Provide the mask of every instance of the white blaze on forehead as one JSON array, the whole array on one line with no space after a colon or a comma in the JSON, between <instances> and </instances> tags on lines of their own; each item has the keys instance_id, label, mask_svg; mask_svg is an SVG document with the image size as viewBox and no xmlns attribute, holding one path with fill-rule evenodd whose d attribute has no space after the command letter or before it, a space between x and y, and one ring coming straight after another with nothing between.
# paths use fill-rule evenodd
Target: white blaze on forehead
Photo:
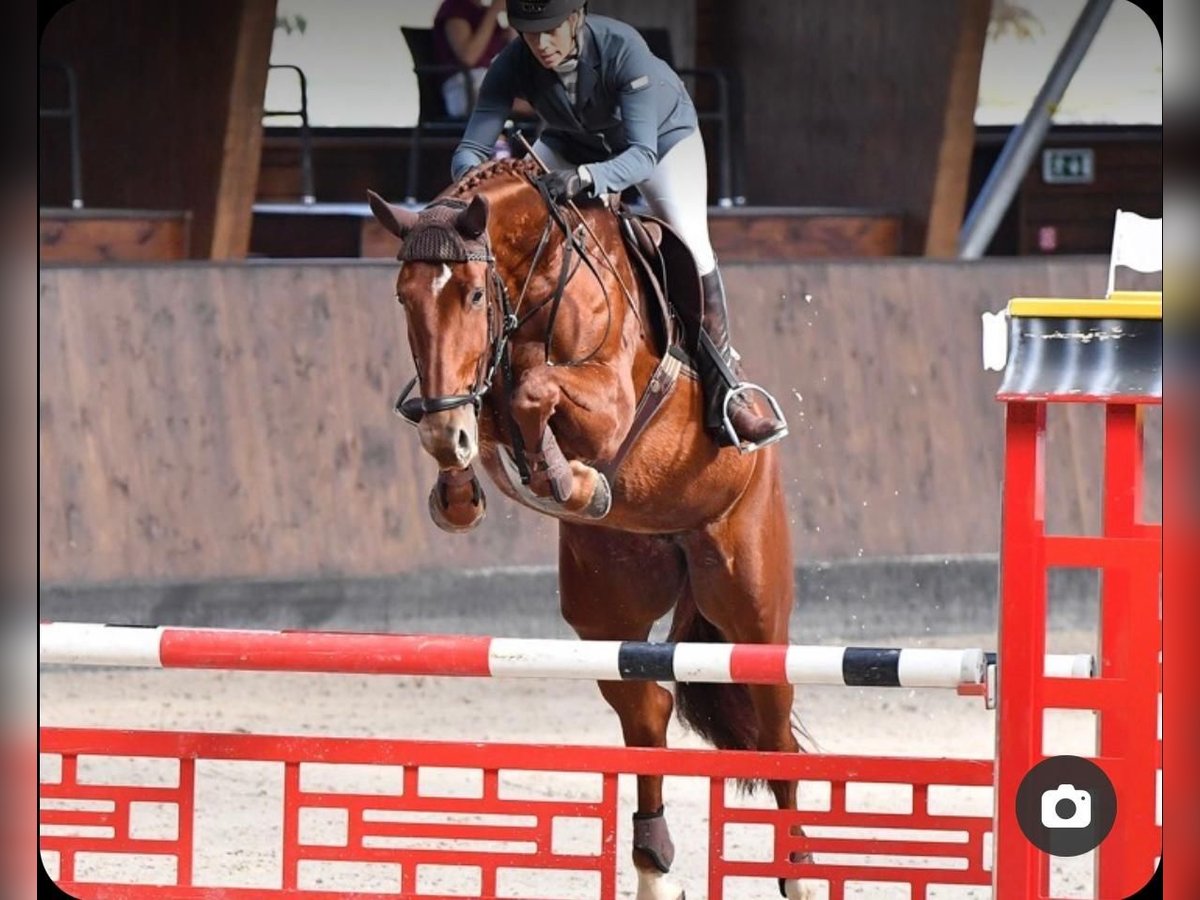
<instances>
[{"instance_id":1,"label":"white blaze on forehead","mask_svg":"<svg viewBox=\"0 0 1200 900\"><path fill-rule=\"evenodd\" d=\"M439 272L433 277L432 284L432 292L434 296L438 296L450 280L452 273L448 265L443 263Z\"/></svg>"}]
</instances>

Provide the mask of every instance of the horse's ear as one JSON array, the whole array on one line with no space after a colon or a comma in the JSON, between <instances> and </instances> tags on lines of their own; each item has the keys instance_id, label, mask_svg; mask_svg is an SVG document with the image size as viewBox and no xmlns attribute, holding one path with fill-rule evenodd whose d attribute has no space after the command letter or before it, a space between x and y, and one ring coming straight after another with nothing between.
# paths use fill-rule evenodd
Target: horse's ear
<instances>
[{"instance_id":1,"label":"horse's ear","mask_svg":"<svg viewBox=\"0 0 1200 900\"><path fill-rule=\"evenodd\" d=\"M469 239L474 239L485 233L488 219L489 207L487 199L481 195L476 195L469 205L458 216L456 220L456 228L461 234Z\"/></svg>"},{"instance_id":2,"label":"horse's ear","mask_svg":"<svg viewBox=\"0 0 1200 900\"><path fill-rule=\"evenodd\" d=\"M398 238L403 239L411 228L417 223L418 213L388 203L375 192L368 190L368 200L370 208L376 218L387 230Z\"/></svg>"}]
</instances>

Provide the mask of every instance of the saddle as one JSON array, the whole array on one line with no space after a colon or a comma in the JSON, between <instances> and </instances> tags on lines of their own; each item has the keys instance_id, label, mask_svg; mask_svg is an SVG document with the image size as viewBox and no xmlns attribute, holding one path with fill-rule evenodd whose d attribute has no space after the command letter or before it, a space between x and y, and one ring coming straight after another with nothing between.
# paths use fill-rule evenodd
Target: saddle
<instances>
[{"instance_id":1,"label":"saddle","mask_svg":"<svg viewBox=\"0 0 1200 900\"><path fill-rule=\"evenodd\" d=\"M693 359L698 347L703 314L703 296L701 283L692 253L677 232L665 222L652 216L637 213L614 197L613 211L618 218L629 256L648 295L654 301L649 304L656 337L656 350L665 355L676 349L676 354L694 371Z\"/></svg>"},{"instance_id":2,"label":"saddle","mask_svg":"<svg viewBox=\"0 0 1200 900\"><path fill-rule=\"evenodd\" d=\"M650 324L661 360L637 406L631 426L623 442L610 460L597 462L597 468L611 484L625 457L673 391L681 375L694 380L699 380L695 359L702 325L703 297L701 281L691 252L676 231L665 222L652 216L637 214L614 197L609 207L618 218L628 253L638 277L647 293Z\"/></svg>"}]
</instances>

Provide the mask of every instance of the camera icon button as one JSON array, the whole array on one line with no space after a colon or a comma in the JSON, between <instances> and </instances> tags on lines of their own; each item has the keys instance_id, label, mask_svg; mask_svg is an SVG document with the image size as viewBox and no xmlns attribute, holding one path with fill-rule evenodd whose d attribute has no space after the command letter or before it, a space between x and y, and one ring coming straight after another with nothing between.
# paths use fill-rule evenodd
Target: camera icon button
<instances>
[{"instance_id":1,"label":"camera icon button","mask_svg":"<svg viewBox=\"0 0 1200 900\"><path fill-rule=\"evenodd\" d=\"M1110 832L1116 818L1117 800L1111 781L1097 764L1085 758L1073 756L1058 756L1045 759L1028 772L1019 786L1016 801L1017 820L1027 839L1045 853L1062 857L1077 856L1095 849Z\"/></svg>"}]
</instances>

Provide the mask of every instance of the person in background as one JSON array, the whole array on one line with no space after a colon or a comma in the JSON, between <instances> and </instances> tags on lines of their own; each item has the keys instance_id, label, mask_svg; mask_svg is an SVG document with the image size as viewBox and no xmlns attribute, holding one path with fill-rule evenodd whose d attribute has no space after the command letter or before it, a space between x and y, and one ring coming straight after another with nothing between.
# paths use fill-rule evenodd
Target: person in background
<instances>
[{"instance_id":1,"label":"person in background","mask_svg":"<svg viewBox=\"0 0 1200 900\"><path fill-rule=\"evenodd\" d=\"M436 63L443 65L466 66L471 71L452 75L445 80L442 89L447 113L454 118L467 117L488 67L492 61L516 35L504 19L507 0L442 0L434 19L433 36Z\"/></svg>"}]
</instances>

